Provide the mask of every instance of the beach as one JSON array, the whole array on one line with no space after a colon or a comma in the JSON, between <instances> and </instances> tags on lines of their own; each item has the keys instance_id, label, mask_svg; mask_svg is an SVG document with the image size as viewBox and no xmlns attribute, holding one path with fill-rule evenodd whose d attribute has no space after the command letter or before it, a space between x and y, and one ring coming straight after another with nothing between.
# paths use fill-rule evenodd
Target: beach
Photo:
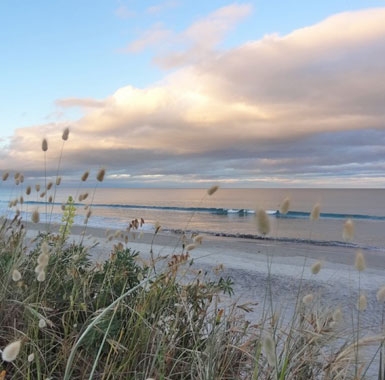
<instances>
[{"instance_id":1,"label":"beach","mask_svg":"<svg viewBox=\"0 0 385 380\"><path fill-rule=\"evenodd\" d=\"M251 239L206 235L201 243L188 253L194 264L185 269L192 270L196 273L200 270L212 276L214 269L222 268L220 274L223 278L230 277L233 282L234 294L227 302L252 303L262 304L267 292L271 290L276 307L291 312L299 295L313 294L319 303L326 307L334 308L341 307L346 313L351 314L355 311L359 289L367 295L368 307L362 314L362 326L368 329L379 324L382 308L376 299L376 293L381 286L385 285L385 262L382 251L363 251L366 263L365 271L358 272L354 265L357 249L353 247L307 243L277 241L272 238L260 239ZM150 233L140 233L136 232L130 235L127 247L140 253L139 257L147 261L151 256L162 258L159 262L166 266L172 255L182 254L182 235L170 232ZM84 227L74 226L68 242L82 243L87 247L91 247L89 253L94 261L101 262L108 259L114 245L123 240L118 238L108 239L107 235L114 236L116 231L90 227L84 232ZM36 225L27 223L27 238L35 237L38 230L44 231L44 224ZM311 273L311 266L319 260L323 264L320 271L317 275ZM262 313L256 308L255 313L250 313L248 317L253 320Z\"/></svg>"}]
</instances>

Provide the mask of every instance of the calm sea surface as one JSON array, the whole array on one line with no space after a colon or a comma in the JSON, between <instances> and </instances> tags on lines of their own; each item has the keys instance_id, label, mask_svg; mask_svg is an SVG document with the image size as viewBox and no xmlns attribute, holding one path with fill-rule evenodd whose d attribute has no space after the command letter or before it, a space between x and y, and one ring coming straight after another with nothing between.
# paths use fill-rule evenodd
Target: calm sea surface
<instances>
[{"instance_id":1,"label":"calm sea surface","mask_svg":"<svg viewBox=\"0 0 385 380\"><path fill-rule=\"evenodd\" d=\"M20 210L24 219L30 220L31 212L37 208L41 214L41 222L48 220L59 223L61 219L61 204L71 195L76 199L77 215L75 224L83 225L86 212L84 206L91 203L92 214L88 225L98 227L124 229L133 218L142 218L146 221L145 229L152 230L157 220L164 230L185 230L230 235L247 235L258 236L255 220L255 210L261 208L268 211L272 226L270 237L295 241L302 240L317 243L322 242L339 245L344 243L342 237L343 224L349 218L353 219L355 226L354 244L366 249L385 250L385 190L379 189L220 189L212 196L208 196L205 189L112 189L108 188L86 189L57 188L56 193L52 189L49 195L55 196L54 206L47 205L34 189L29 197L21 187L0 189L0 210L3 215L11 218L16 207ZM276 213L285 197L290 197L290 212L284 216ZM311 221L308 216L316 203L320 203L321 217L316 221ZM10 201L23 195L24 202L11 210L8 206ZM83 202L78 202L78 195L87 191L90 196Z\"/></svg>"}]
</instances>

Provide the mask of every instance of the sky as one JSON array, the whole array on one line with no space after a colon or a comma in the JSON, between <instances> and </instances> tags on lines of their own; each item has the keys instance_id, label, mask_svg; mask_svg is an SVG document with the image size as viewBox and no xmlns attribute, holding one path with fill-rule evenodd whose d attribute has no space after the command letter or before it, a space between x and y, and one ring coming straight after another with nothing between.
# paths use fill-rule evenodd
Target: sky
<instances>
[{"instance_id":1,"label":"sky","mask_svg":"<svg viewBox=\"0 0 385 380\"><path fill-rule=\"evenodd\" d=\"M232 1L180 0L147 1L121 0L83 0L27 1L1 0L0 5L0 103L0 172L22 172L26 178L39 179L44 175L45 165L48 175L55 175L60 167L60 173L68 182L77 181L85 170L97 171L103 166L107 172L105 183L109 186L130 187L207 187L213 184L228 187L385 187L385 0L330 0L318 1L270 0ZM69 141L61 141L62 131L70 127ZM48 142L48 152L42 152L41 144L44 137Z\"/></svg>"}]
</instances>

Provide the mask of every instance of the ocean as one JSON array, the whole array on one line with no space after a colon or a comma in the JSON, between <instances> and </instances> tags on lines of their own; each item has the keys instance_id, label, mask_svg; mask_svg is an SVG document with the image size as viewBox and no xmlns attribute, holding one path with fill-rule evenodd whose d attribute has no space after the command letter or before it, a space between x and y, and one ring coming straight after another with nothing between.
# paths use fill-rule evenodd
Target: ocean
<instances>
[{"instance_id":1,"label":"ocean","mask_svg":"<svg viewBox=\"0 0 385 380\"><path fill-rule=\"evenodd\" d=\"M74 224L83 225L86 213L85 206L89 205L93 213L88 222L88 226L112 229L125 229L134 218L143 218L145 223L142 229L153 232L155 223L159 223L164 231L186 231L243 238L262 238L258 233L255 218L255 211L262 207L269 215L272 230L267 238L292 242L305 241L311 244L344 245L351 245L370 250L385 250L385 190L381 189L240 189L220 188L213 196L208 195L206 189L174 189L86 188L63 188L51 189L47 196L54 195L55 202L48 206L33 188L31 195L25 195L25 189L19 186L11 188L0 188L0 214L11 219L16 209L20 210L23 219L30 220L32 211L38 208L41 222L60 223L62 214L61 205L70 195L76 199L77 214ZM353 220L355 227L355 235L351 243L347 243L342 239L343 224L349 218ZM290 210L285 216L277 211L286 197L290 198ZM309 216L313 206L319 203L321 214L319 219L315 221L310 220ZM24 202L10 209L9 202L22 196ZM82 202L78 202L78 195L89 192L88 198Z\"/></svg>"}]
</instances>

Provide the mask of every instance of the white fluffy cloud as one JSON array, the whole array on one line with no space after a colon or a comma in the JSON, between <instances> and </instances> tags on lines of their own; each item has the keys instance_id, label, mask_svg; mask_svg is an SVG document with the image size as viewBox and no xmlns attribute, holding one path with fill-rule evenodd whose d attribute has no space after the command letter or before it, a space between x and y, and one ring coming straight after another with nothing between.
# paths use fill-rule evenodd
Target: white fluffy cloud
<instances>
[{"instance_id":1,"label":"white fluffy cloud","mask_svg":"<svg viewBox=\"0 0 385 380\"><path fill-rule=\"evenodd\" d=\"M90 165L106 165L114 178L166 181L222 181L226 183L252 184L267 183L336 185L336 179L346 184L368 183L376 185L385 165L384 146L381 142L385 142L385 109L383 99L385 87L385 8L338 14L319 23L293 32L285 36L272 35L220 53L214 49L226 31L250 12L250 7L237 5L220 9L181 33L189 38L189 46L177 56L174 52L157 57L168 67L181 63L185 65L149 88L122 87L104 101L89 99L66 99L56 101L59 107L84 107L85 115L72 125L71 137L65 148L66 170L85 168ZM61 130L65 125L52 124L18 130L5 154L9 167L31 169L42 164L41 140L45 135L53 145L49 152L53 156L61 150ZM138 50L158 37L150 35L131 44L131 50ZM165 31L160 28L160 39ZM199 60L194 54L199 50Z\"/></svg>"}]
</instances>

